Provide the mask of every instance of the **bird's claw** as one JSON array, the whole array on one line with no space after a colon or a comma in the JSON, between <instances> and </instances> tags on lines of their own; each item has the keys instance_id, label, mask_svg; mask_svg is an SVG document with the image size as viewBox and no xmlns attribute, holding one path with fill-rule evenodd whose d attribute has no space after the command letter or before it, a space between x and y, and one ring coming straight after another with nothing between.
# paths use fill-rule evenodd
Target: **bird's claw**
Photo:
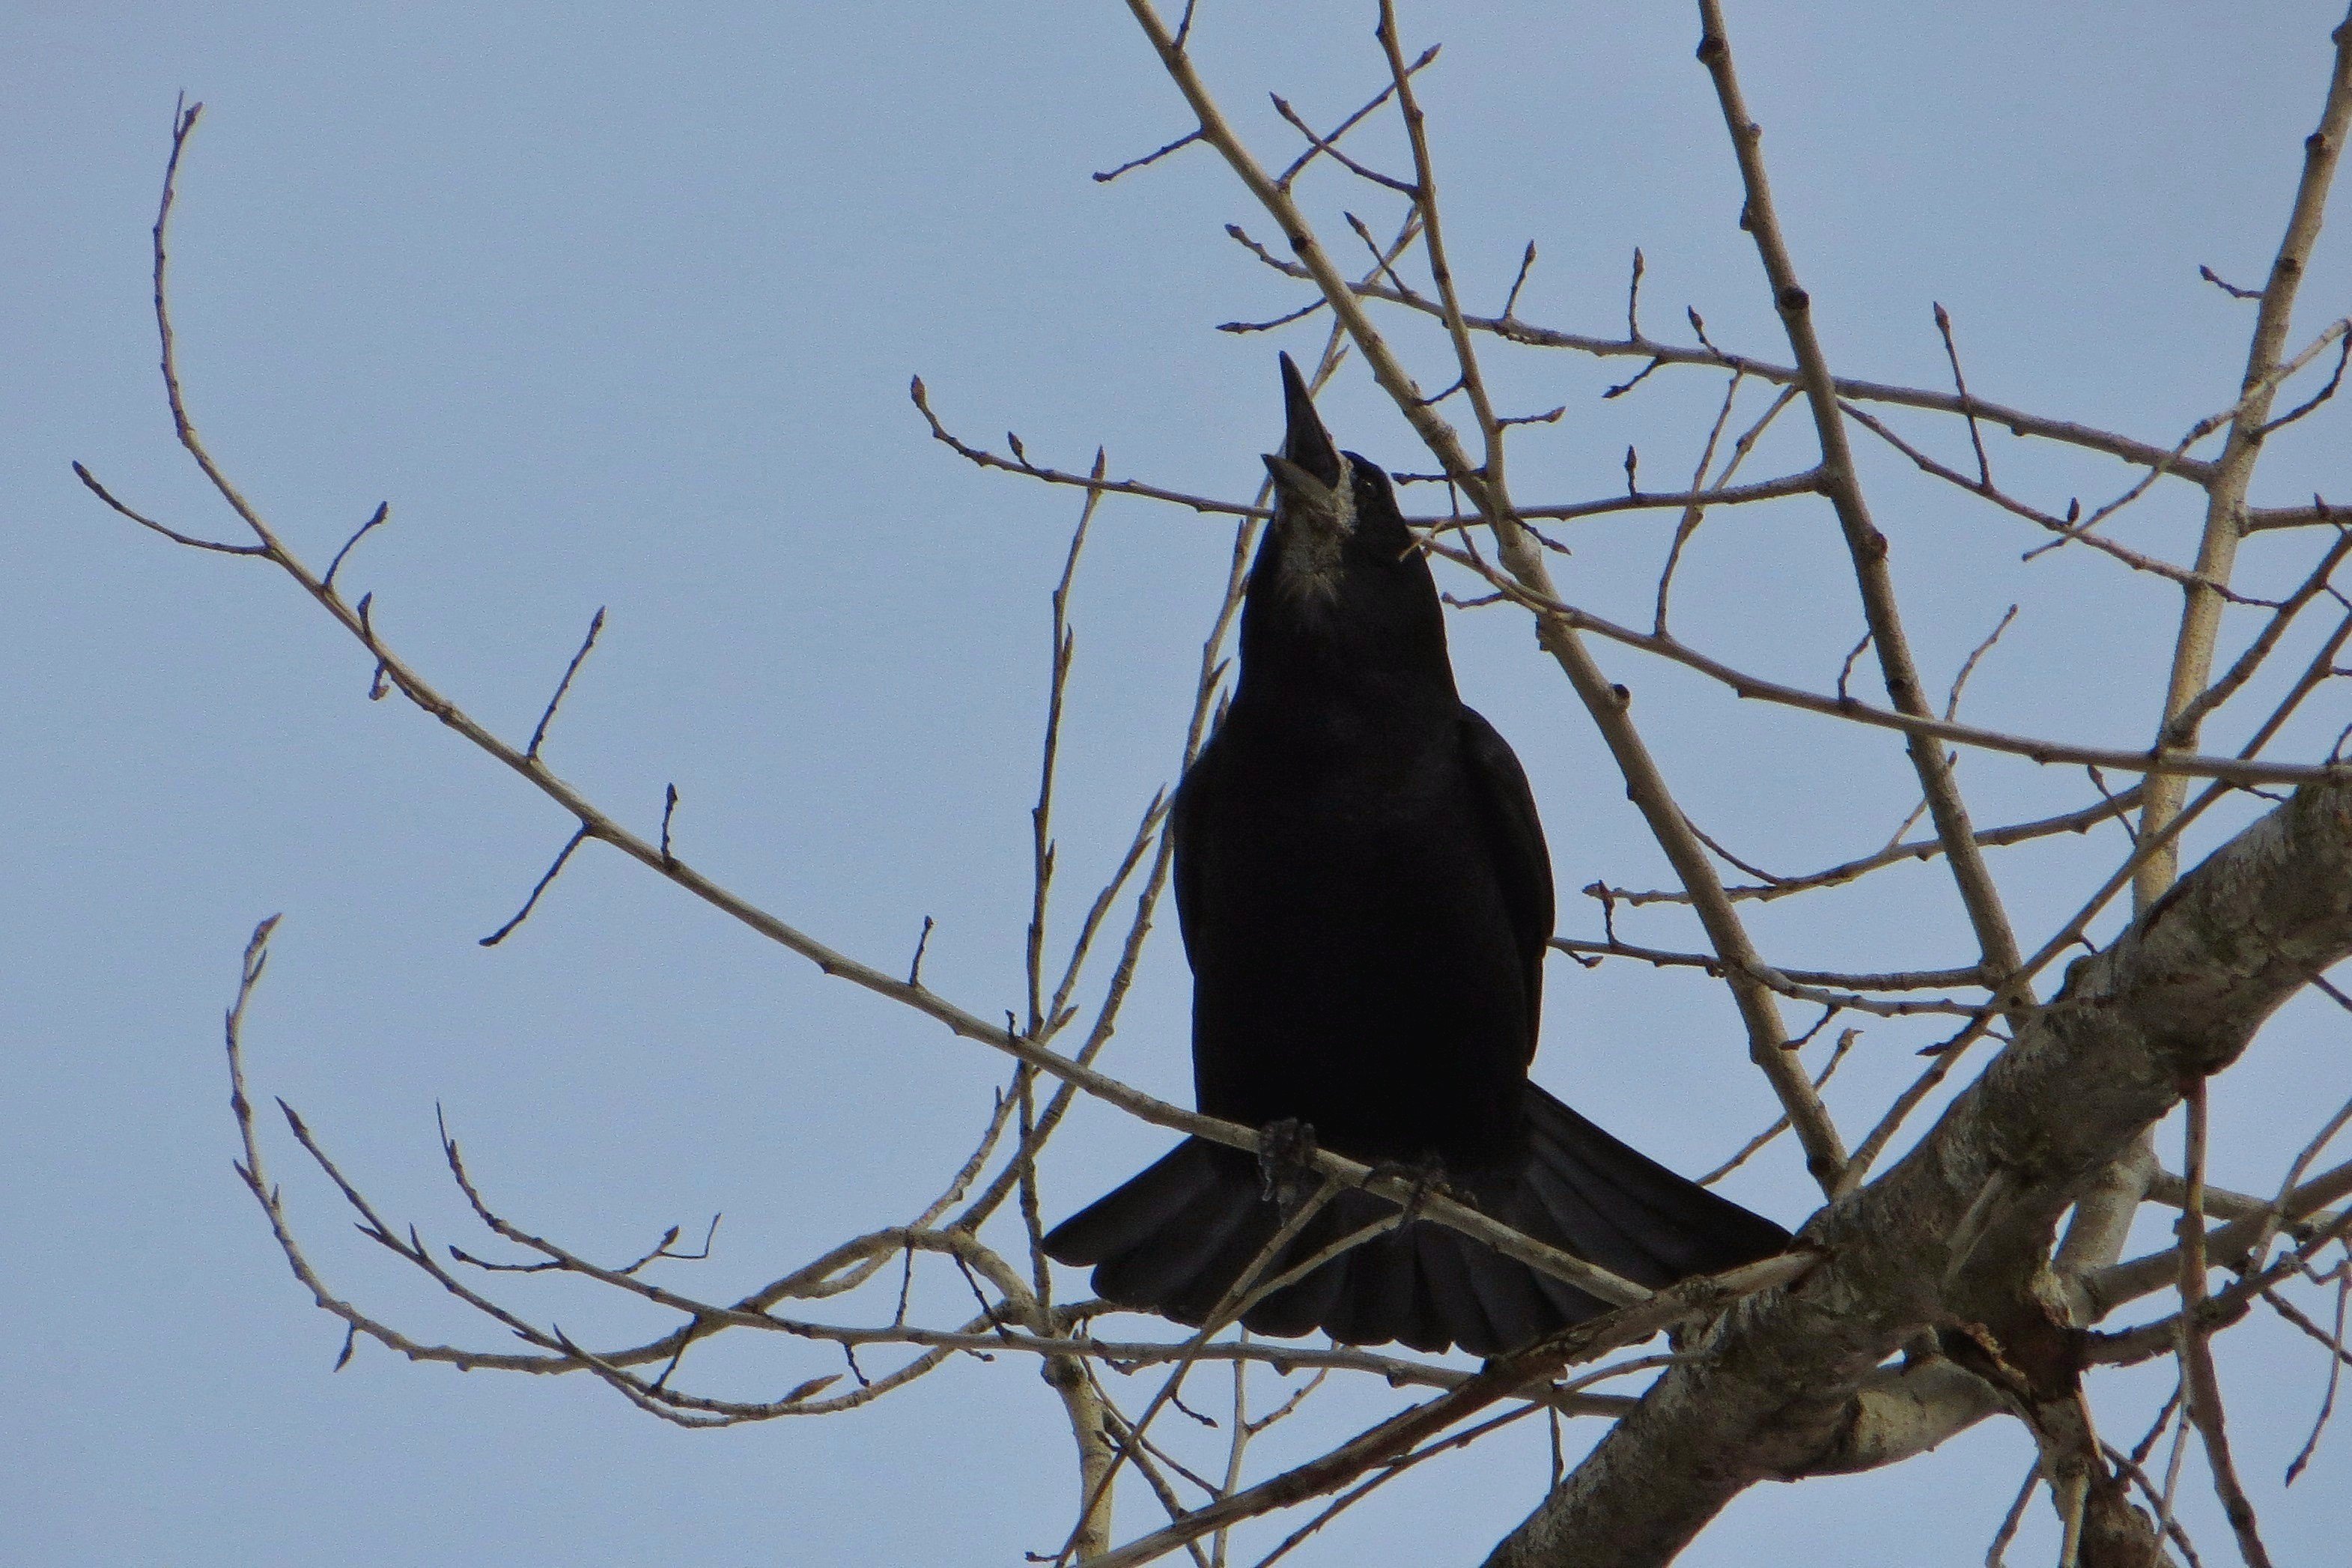
<instances>
[{"instance_id":1,"label":"bird's claw","mask_svg":"<svg viewBox=\"0 0 2352 1568\"><path fill-rule=\"evenodd\" d=\"M1318 1146L1312 1125L1293 1117L1271 1122L1261 1129L1257 1157L1262 1198L1275 1204L1279 1214L1286 1221L1304 1199L1312 1185L1313 1161Z\"/></svg>"},{"instance_id":2,"label":"bird's claw","mask_svg":"<svg viewBox=\"0 0 2352 1568\"><path fill-rule=\"evenodd\" d=\"M1401 1213L1397 1226L1401 1229L1414 1221L1427 1199L1433 1192L1454 1197L1443 1163L1433 1154L1424 1154L1410 1161L1382 1162L1371 1166L1370 1175L1402 1181L1409 1184L1410 1190L1400 1205Z\"/></svg>"}]
</instances>

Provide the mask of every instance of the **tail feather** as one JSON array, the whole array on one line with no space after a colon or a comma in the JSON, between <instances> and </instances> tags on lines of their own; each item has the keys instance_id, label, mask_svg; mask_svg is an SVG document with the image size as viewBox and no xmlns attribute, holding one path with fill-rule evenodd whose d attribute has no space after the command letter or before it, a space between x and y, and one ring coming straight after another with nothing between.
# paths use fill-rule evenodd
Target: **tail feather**
<instances>
[{"instance_id":1,"label":"tail feather","mask_svg":"<svg viewBox=\"0 0 2352 1568\"><path fill-rule=\"evenodd\" d=\"M1198 1317L1213 1306L1220 1292L1215 1279L1221 1254L1237 1232L1254 1229L1255 1205L1213 1182L1199 1183L1190 1200L1152 1233L1150 1245L1128 1247L1106 1258L1097 1269L1097 1289L1108 1300L1179 1303L1192 1309L1184 1315ZM1244 1247L1241 1260L1225 1272L1244 1267L1255 1248Z\"/></svg>"},{"instance_id":2,"label":"tail feather","mask_svg":"<svg viewBox=\"0 0 2352 1568\"><path fill-rule=\"evenodd\" d=\"M1374 1342L1365 1337L1372 1326L1366 1320L1367 1299L1378 1280L1364 1268L1360 1268L1360 1249L1336 1259L1326 1268L1339 1277L1341 1285L1319 1325L1336 1342L1362 1344Z\"/></svg>"},{"instance_id":3,"label":"tail feather","mask_svg":"<svg viewBox=\"0 0 2352 1568\"><path fill-rule=\"evenodd\" d=\"M1595 1204L1574 1177L1562 1174L1553 1164L1539 1159L1530 1163L1527 1183L1532 1208L1548 1223L1542 1228L1576 1240L1580 1256L1625 1278L1644 1283L1671 1270L1666 1259L1658 1257L1656 1249L1612 1218L1606 1205Z\"/></svg>"},{"instance_id":4,"label":"tail feather","mask_svg":"<svg viewBox=\"0 0 2352 1568\"><path fill-rule=\"evenodd\" d=\"M1595 1228L1590 1222L1580 1223L1575 1207L1554 1201L1563 1194L1547 1194L1540 1182L1543 1173L1538 1162L1530 1158L1516 1187L1494 1208L1497 1217L1527 1235L1621 1273L1599 1254L1607 1248L1591 1246ZM1517 1268L1533 1284L1545 1304L1549 1321L1565 1324L1580 1322L1608 1310L1610 1304L1551 1276L1518 1265L1488 1249L1465 1241L1469 1268Z\"/></svg>"},{"instance_id":5,"label":"tail feather","mask_svg":"<svg viewBox=\"0 0 2352 1568\"><path fill-rule=\"evenodd\" d=\"M1168 1315L1192 1327L1201 1324L1264 1252L1278 1226L1278 1215L1273 1205L1264 1201L1252 1171L1243 1195L1236 1201L1229 1188L1220 1188L1227 1202L1241 1214L1242 1222L1226 1232L1189 1287L1171 1302ZM1278 1261L1259 1269L1253 1289L1276 1278L1282 1269Z\"/></svg>"},{"instance_id":6,"label":"tail feather","mask_svg":"<svg viewBox=\"0 0 2352 1568\"><path fill-rule=\"evenodd\" d=\"M1476 1173L1455 1184L1484 1211L1537 1238L1652 1288L1780 1252L1790 1239L1780 1227L1654 1163L1532 1085L1527 1089L1528 1154L1517 1170ZM1604 1311L1607 1304L1432 1222L1418 1220L1346 1252L1252 1307L1242 1321L1253 1332L1288 1338L1321 1329L1340 1343L1401 1342L1428 1352L1454 1346L1491 1357ZM1264 1250L1281 1221L1248 1154L1190 1139L1131 1180L1058 1226L1045 1238L1047 1254L1066 1264L1095 1266L1094 1289L1105 1300L1198 1326ZM1343 1236L1391 1212L1385 1201L1351 1190L1339 1194L1259 1274L1264 1281L1300 1264Z\"/></svg>"},{"instance_id":7,"label":"tail feather","mask_svg":"<svg viewBox=\"0 0 2352 1568\"><path fill-rule=\"evenodd\" d=\"M1415 1333L1417 1268L1411 1238L1392 1230L1357 1248L1347 1259L1349 1266L1347 1294L1354 1307L1346 1342L1378 1343L1406 1340ZM1390 1205L1374 1199L1373 1213L1364 1216L1364 1223L1374 1219Z\"/></svg>"},{"instance_id":8,"label":"tail feather","mask_svg":"<svg viewBox=\"0 0 2352 1568\"><path fill-rule=\"evenodd\" d=\"M1492 1348L1470 1346L1483 1354L1493 1354L1533 1340L1555 1328L1566 1326L1536 1285L1532 1269L1481 1246L1469 1252L1467 1276L1495 1334Z\"/></svg>"},{"instance_id":9,"label":"tail feather","mask_svg":"<svg viewBox=\"0 0 2352 1568\"><path fill-rule=\"evenodd\" d=\"M1415 1351L1426 1352L1444 1352L1454 1338L1448 1326L1451 1319L1444 1304L1444 1296L1436 1281L1425 1242L1429 1236L1441 1233L1436 1226L1418 1226L1410 1228L1403 1242L1412 1251L1415 1276L1413 1320L1409 1332L1400 1333L1399 1341Z\"/></svg>"},{"instance_id":10,"label":"tail feather","mask_svg":"<svg viewBox=\"0 0 2352 1568\"><path fill-rule=\"evenodd\" d=\"M1419 1274L1413 1237L1393 1231L1373 1242L1365 1266L1370 1277L1364 1299L1370 1304L1366 1315L1368 1331L1363 1342L1411 1342L1423 1336Z\"/></svg>"},{"instance_id":11,"label":"tail feather","mask_svg":"<svg viewBox=\"0 0 2352 1568\"><path fill-rule=\"evenodd\" d=\"M1591 1223L1578 1227L1560 1215L1570 1248L1640 1283L1655 1287L1697 1273L1711 1272L1781 1251L1790 1239L1783 1228L1662 1166L1606 1132L1532 1083L1526 1091L1532 1143L1539 1152L1538 1163L1591 1213ZM1538 1190L1554 1185L1538 1178Z\"/></svg>"},{"instance_id":12,"label":"tail feather","mask_svg":"<svg viewBox=\"0 0 2352 1568\"><path fill-rule=\"evenodd\" d=\"M1582 1322L1609 1310L1609 1304L1582 1291L1562 1280L1530 1270L1537 1286L1549 1302L1559 1322L1564 1325Z\"/></svg>"},{"instance_id":13,"label":"tail feather","mask_svg":"<svg viewBox=\"0 0 2352 1568\"><path fill-rule=\"evenodd\" d=\"M1413 1349L1443 1351L1450 1341L1469 1349L1501 1342L1470 1283L1470 1264L1465 1254L1465 1238L1435 1226L1417 1225L1415 1240L1423 1284L1427 1287L1439 1325L1435 1344L1415 1344Z\"/></svg>"},{"instance_id":14,"label":"tail feather","mask_svg":"<svg viewBox=\"0 0 2352 1568\"><path fill-rule=\"evenodd\" d=\"M1317 1269L1316 1276L1329 1276L1334 1282L1329 1301L1315 1323L1346 1343L1381 1342L1368 1336L1379 1331L1385 1273L1375 1263L1382 1237L1351 1249ZM1378 1219L1390 1206L1356 1191L1342 1191L1306 1226L1285 1256L1268 1272L1285 1271Z\"/></svg>"},{"instance_id":15,"label":"tail feather","mask_svg":"<svg viewBox=\"0 0 2352 1568\"><path fill-rule=\"evenodd\" d=\"M1312 1331L1325 1321L1339 1300L1349 1279L1343 1258L1322 1268L1266 1298L1244 1316L1244 1324L1254 1332L1275 1337L1297 1337ZM1285 1267L1302 1260L1304 1257L1284 1260ZM1318 1247L1303 1253L1309 1257Z\"/></svg>"},{"instance_id":16,"label":"tail feather","mask_svg":"<svg viewBox=\"0 0 2352 1568\"><path fill-rule=\"evenodd\" d=\"M1216 1146L1189 1138L1133 1178L1054 1229L1048 1249L1056 1259L1074 1265L1097 1264L1161 1233L1182 1207L1195 1201L1216 1175Z\"/></svg>"}]
</instances>

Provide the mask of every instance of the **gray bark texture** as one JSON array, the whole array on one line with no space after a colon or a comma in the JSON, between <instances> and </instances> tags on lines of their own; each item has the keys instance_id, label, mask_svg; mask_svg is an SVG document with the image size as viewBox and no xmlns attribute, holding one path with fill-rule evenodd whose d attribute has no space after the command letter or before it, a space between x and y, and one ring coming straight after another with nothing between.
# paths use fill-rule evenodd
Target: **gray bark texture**
<instances>
[{"instance_id":1,"label":"gray bark texture","mask_svg":"<svg viewBox=\"0 0 2352 1568\"><path fill-rule=\"evenodd\" d=\"M1741 1300L1488 1558L1489 1568L1640 1568L1666 1563L1737 1494L1756 1482L1867 1468L1926 1446L1966 1422L1916 1422L1916 1442L1889 1430L1885 1400L1905 1378L1885 1365L1899 1350L1919 1359L1912 1373L1958 1363L1995 1392L1973 1415L2001 1405L2023 1416L2051 1453L2077 1421L2084 1340L2047 1266L2056 1223L2079 1193L2180 1100L2183 1082L2230 1065L2273 1011L2327 966L2352 953L2352 783L2308 784L2211 855L2105 951L2074 962L2060 988L1906 1157L1885 1173L1817 1214L1801 1234L1826 1255L1800 1282ZM1920 1351L1933 1331L1950 1362Z\"/></svg>"}]
</instances>

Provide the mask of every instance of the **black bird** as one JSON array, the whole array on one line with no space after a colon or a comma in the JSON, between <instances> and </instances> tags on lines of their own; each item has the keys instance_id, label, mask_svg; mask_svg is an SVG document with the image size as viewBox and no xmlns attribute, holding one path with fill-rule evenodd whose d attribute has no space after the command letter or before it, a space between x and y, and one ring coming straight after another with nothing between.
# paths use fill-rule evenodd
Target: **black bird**
<instances>
[{"instance_id":1,"label":"black bird","mask_svg":"<svg viewBox=\"0 0 2352 1568\"><path fill-rule=\"evenodd\" d=\"M1240 672L1229 711L1181 784L1172 810L1177 905L1194 981L1193 1057L1200 1110L1254 1127L1298 1122L1323 1146L1365 1162L1420 1169L1499 1221L1653 1288L1781 1251L1786 1231L1647 1160L1528 1081L1555 898L1547 846L1524 773L1507 743L1456 694L1436 586L1381 468L1334 446L1293 363L1283 356L1286 434L1280 457L1268 456L1278 503L1252 566L1242 618ZM1242 1320L1253 1331L1286 1337L1324 1329L1335 1341L1498 1354L1602 1311L1607 1304L1433 1223L1418 1219L1333 1260L1256 1305ZM1045 1250L1065 1264L1092 1265L1102 1299L1197 1326L1275 1235L1286 1208L1249 1154L1193 1138L1049 1234ZM1265 1280L1393 1208L1386 1201L1349 1189L1310 1219Z\"/></svg>"}]
</instances>

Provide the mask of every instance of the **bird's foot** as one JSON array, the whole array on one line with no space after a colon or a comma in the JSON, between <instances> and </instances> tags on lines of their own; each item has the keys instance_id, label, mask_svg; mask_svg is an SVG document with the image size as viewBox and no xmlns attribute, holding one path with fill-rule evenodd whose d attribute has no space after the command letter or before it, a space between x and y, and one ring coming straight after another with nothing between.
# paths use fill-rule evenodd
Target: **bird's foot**
<instances>
[{"instance_id":1,"label":"bird's foot","mask_svg":"<svg viewBox=\"0 0 2352 1568\"><path fill-rule=\"evenodd\" d=\"M1318 1146L1312 1125L1297 1119L1286 1118L1265 1124L1261 1130L1257 1159L1263 1198L1276 1204L1279 1215L1286 1221L1315 1186L1313 1161Z\"/></svg>"},{"instance_id":2,"label":"bird's foot","mask_svg":"<svg viewBox=\"0 0 2352 1568\"><path fill-rule=\"evenodd\" d=\"M1411 1189L1402 1203L1398 1228L1413 1223L1428 1197L1433 1193L1451 1197L1460 1197L1448 1182L1443 1163L1433 1153L1424 1153L1412 1160L1381 1162L1370 1167L1370 1175L1407 1182Z\"/></svg>"}]
</instances>

